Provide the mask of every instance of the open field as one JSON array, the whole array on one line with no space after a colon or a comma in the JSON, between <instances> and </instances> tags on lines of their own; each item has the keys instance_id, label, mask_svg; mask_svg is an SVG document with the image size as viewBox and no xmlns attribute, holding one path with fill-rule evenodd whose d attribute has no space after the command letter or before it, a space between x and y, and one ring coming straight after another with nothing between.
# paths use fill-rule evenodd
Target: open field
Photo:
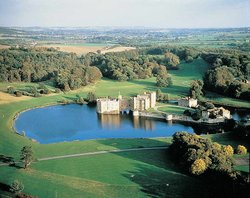
<instances>
[{"instance_id":1,"label":"open field","mask_svg":"<svg viewBox=\"0 0 250 198\"><path fill-rule=\"evenodd\" d=\"M135 49L134 47L130 47L118 46L111 47L104 44L94 45L87 45L89 44L83 45L85 44L81 45L65 44L66 45L60 44L50 44L46 45L40 45L37 47L52 47L60 51L72 53L76 53L78 55L86 54L90 52L97 53L98 50L100 50L102 54L104 54L110 52L118 52Z\"/></svg>"},{"instance_id":2,"label":"open field","mask_svg":"<svg viewBox=\"0 0 250 198\"><path fill-rule=\"evenodd\" d=\"M32 97L26 96L18 97L11 95L7 93L0 92L0 105L3 104L14 102L16 102L29 99Z\"/></svg>"},{"instance_id":3,"label":"open field","mask_svg":"<svg viewBox=\"0 0 250 198\"><path fill-rule=\"evenodd\" d=\"M86 156L71 158L36 162L27 170L19 169L14 167L4 166L0 166L1 173L0 182L10 184L14 179L18 179L24 183L25 187L24 192L41 197L77 197L81 196L88 197L126 197L130 196L137 197L150 197L152 196L161 197L167 194L172 197L181 197L185 196L200 197L202 193L214 190L212 185L207 184L198 178L192 177L183 173L173 164L167 151L165 150L150 150L146 151L139 151L116 153L109 153L91 156ZM107 150L111 148L125 148L130 146L135 148L152 145L157 146L166 146L170 144L171 138L163 139L134 139L100 140L82 141L80 146L87 150ZM58 148L62 153L67 151L69 143L46 145L52 148ZM217 140L222 136L227 136L224 138L229 138L228 134L221 134ZM70 146L77 146L78 142L74 142ZM52 152L47 149L47 153Z\"/></svg>"},{"instance_id":4,"label":"open field","mask_svg":"<svg viewBox=\"0 0 250 198\"><path fill-rule=\"evenodd\" d=\"M104 46L78 46L64 45L60 45L53 44L49 45L44 45L41 47L52 47L60 51L72 53L76 53L77 55L86 54L90 52L92 52L96 53L98 49L99 50L101 50L106 47Z\"/></svg>"},{"instance_id":5,"label":"open field","mask_svg":"<svg viewBox=\"0 0 250 198\"><path fill-rule=\"evenodd\" d=\"M11 46L5 45L1 45L0 43L0 49L7 49Z\"/></svg>"},{"instance_id":6,"label":"open field","mask_svg":"<svg viewBox=\"0 0 250 198\"><path fill-rule=\"evenodd\" d=\"M34 163L30 169L26 171L12 167L0 167L3 174L0 180L2 182L3 178L6 178L5 182L9 184L16 178L24 182L25 186L25 192L42 197L122 197L148 197L153 196L161 197L167 194L172 197L182 197L185 195L201 195L205 188L203 183L197 179L181 173L172 163L165 150L159 151L143 151L114 154L106 154L95 156L89 156L49 161ZM195 190L194 186L198 187L199 190Z\"/></svg>"},{"instance_id":7,"label":"open field","mask_svg":"<svg viewBox=\"0 0 250 198\"><path fill-rule=\"evenodd\" d=\"M118 46L118 47L103 49L101 51L102 55L103 54L111 52L119 52L132 50L137 48L132 47L128 47Z\"/></svg>"}]
</instances>

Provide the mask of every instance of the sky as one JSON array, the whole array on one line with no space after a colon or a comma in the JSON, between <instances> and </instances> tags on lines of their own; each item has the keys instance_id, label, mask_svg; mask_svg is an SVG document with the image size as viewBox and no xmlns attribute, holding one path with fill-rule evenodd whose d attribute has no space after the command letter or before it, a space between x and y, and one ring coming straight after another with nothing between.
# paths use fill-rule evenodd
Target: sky
<instances>
[{"instance_id":1,"label":"sky","mask_svg":"<svg viewBox=\"0 0 250 198\"><path fill-rule=\"evenodd\" d=\"M55 27L74 27L97 26L137 27L173 28L213 28L236 27L250 27L250 0L0 0L0 26L13 26L28 27L32 26Z\"/></svg>"}]
</instances>

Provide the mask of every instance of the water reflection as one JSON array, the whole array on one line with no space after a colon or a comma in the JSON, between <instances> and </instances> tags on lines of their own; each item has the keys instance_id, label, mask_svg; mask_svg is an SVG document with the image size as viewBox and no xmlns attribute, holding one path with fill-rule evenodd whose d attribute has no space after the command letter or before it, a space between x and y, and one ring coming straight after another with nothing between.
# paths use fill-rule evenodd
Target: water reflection
<instances>
[{"instance_id":1,"label":"water reflection","mask_svg":"<svg viewBox=\"0 0 250 198\"><path fill-rule=\"evenodd\" d=\"M132 125L134 129L143 129L146 131L151 131L155 130L155 120L144 118L135 117L131 115L111 115L99 114L98 117L98 123L102 128L111 129L117 129L121 127L121 123L124 122L131 123L131 127Z\"/></svg>"},{"instance_id":2,"label":"water reflection","mask_svg":"<svg viewBox=\"0 0 250 198\"><path fill-rule=\"evenodd\" d=\"M99 114L96 116L98 116L98 120L99 122L98 123L101 127L109 129L116 129L120 127L121 121L121 116L119 115L109 115Z\"/></svg>"}]
</instances>

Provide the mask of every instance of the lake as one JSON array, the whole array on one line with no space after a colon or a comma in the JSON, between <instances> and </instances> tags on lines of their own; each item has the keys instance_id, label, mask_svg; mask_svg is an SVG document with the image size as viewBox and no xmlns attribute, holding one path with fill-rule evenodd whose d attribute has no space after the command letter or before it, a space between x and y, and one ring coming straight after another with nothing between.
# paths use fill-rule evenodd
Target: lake
<instances>
[{"instance_id":1,"label":"lake","mask_svg":"<svg viewBox=\"0 0 250 198\"><path fill-rule=\"evenodd\" d=\"M24 132L27 137L34 139L40 143L44 144L69 141L111 138L143 138L164 137L168 137L179 131L186 131L192 133L206 133L219 131L220 126L215 126L216 128L210 126L196 125L195 126L178 123L167 122L167 121L141 117L137 118L130 115L97 115L95 106L85 105L70 104L68 105L58 105L39 108L26 111L20 114L17 118L14 125L17 132L21 134ZM243 118L249 115L249 111L233 111L232 114L234 119L238 120L238 119Z\"/></svg>"},{"instance_id":2,"label":"lake","mask_svg":"<svg viewBox=\"0 0 250 198\"><path fill-rule=\"evenodd\" d=\"M169 123L163 120L159 120L147 118L135 118L131 115L97 115L95 106L71 104L69 105L60 105L38 108L26 111L20 114L17 118L14 125L17 132L21 134L24 132L27 137L34 139L40 143L44 144L68 141L110 138L142 138L165 137L171 136L177 131L182 131L195 132L191 126L186 126L182 124L173 123Z\"/></svg>"}]
</instances>

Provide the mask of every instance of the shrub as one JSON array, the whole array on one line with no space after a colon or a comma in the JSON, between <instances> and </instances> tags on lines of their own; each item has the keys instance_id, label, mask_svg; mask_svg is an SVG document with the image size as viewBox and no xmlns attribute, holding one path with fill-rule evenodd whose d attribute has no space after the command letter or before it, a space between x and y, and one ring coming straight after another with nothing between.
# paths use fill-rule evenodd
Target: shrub
<instances>
[{"instance_id":1,"label":"shrub","mask_svg":"<svg viewBox=\"0 0 250 198\"><path fill-rule=\"evenodd\" d=\"M55 93L60 93L62 91L58 88L56 88L55 91Z\"/></svg>"},{"instance_id":2,"label":"shrub","mask_svg":"<svg viewBox=\"0 0 250 198\"><path fill-rule=\"evenodd\" d=\"M30 88L29 92L33 94L34 95L38 93L38 91L36 87L34 86L30 86Z\"/></svg>"},{"instance_id":3,"label":"shrub","mask_svg":"<svg viewBox=\"0 0 250 198\"><path fill-rule=\"evenodd\" d=\"M190 170L192 174L199 175L203 173L204 173L204 172L206 169L206 164L204 160L202 159L199 159L195 160L191 166L191 169Z\"/></svg>"},{"instance_id":4,"label":"shrub","mask_svg":"<svg viewBox=\"0 0 250 198\"><path fill-rule=\"evenodd\" d=\"M212 144L212 149L220 151L222 147L221 146L219 143L215 142Z\"/></svg>"},{"instance_id":5,"label":"shrub","mask_svg":"<svg viewBox=\"0 0 250 198\"><path fill-rule=\"evenodd\" d=\"M182 113L187 116L191 116L192 114L189 109L187 109Z\"/></svg>"},{"instance_id":6,"label":"shrub","mask_svg":"<svg viewBox=\"0 0 250 198\"><path fill-rule=\"evenodd\" d=\"M42 95L38 93L34 93L33 96L36 97L40 97Z\"/></svg>"},{"instance_id":7,"label":"shrub","mask_svg":"<svg viewBox=\"0 0 250 198\"><path fill-rule=\"evenodd\" d=\"M208 109L214 109L215 108L214 104L210 102L207 102L203 105Z\"/></svg>"},{"instance_id":8,"label":"shrub","mask_svg":"<svg viewBox=\"0 0 250 198\"><path fill-rule=\"evenodd\" d=\"M76 95L77 99L74 101L78 104L85 104L86 103L83 97L82 97L78 95Z\"/></svg>"},{"instance_id":9,"label":"shrub","mask_svg":"<svg viewBox=\"0 0 250 198\"><path fill-rule=\"evenodd\" d=\"M232 146L228 145L224 147L223 150L227 157L228 156L232 156L234 153L234 148L233 150Z\"/></svg>"},{"instance_id":10,"label":"shrub","mask_svg":"<svg viewBox=\"0 0 250 198\"><path fill-rule=\"evenodd\" d=\"M63 99L60 101L60 103L65 104L69 104L71 102L67 101L69 100Z\"/></svg>"},{"instance_id":11,"label":"shrub","mask_svg":"<svg viewBox=\"0 0 250 198\"><path fill-rule=\"evenodd\" d=\"M186 62L189 63L193 62L193 57L191 56L187 56L185 59Z\"/></svg>"},{"instance_id":12,"label":"shrub","mask_svg":"<svg viewBox=\"0 0 250 198\"><path fill-rule=\"evenodd\" d=\"M23 184L19 181L18 180L14 180L12 184L10 186L10 191L14 193L15 194L17 194L21 192L24 188Z\"/></svg>"},{"instance_id":13,"label":"shrub","mask_svg":"<svg viewBox=\"0 0 250 198\"><path fill-rule=\"evenodd\" d=\"M45 84L43 83L39 83L38 89L46 89L47 88Z\"/></svg>"},{"instance_id":14,"label":"shrub","mask_svg":"<svg viewBox=\"0 0 250 198\"><path fill-rule=\"evenodd\" d=\"M16 93L15 92L15 88L11 86L10 85L7 89L7 93L12 94Z\"/></svg>"},{"instance_id":15,"label":"shrub","mask_svg":"<svg viewBox=\"0 0 250 198\"><path fill-rule=\"evenodd\" d=\"M22 92L18 91L15 91L16 98L17 97L21 97L22 96Z\"/></svg>"},{"instance_id":16,"label":"shrub","mask_svg":"<svg viewBox=\"0 0 250 198\"><path fill-rule=\"evenodd\" d=\"M236 148L236 153L240 155L246 155L247 154L247 150L245 146L241 145L238 145L237 150Z\"/></svg>"}]
</instances>

